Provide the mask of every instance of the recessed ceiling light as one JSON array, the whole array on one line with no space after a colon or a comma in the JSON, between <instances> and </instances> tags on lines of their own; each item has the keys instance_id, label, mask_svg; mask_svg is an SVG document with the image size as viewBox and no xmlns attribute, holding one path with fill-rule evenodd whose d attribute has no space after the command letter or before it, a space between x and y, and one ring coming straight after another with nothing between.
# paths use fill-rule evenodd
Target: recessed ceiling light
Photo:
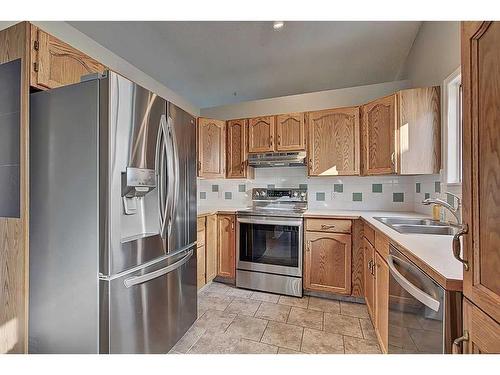
<instances>
[{"instance_id":1,"label":"recessed ceiling light","mask_svg":"<svg viewBox=\"0 0 500 375\"><path fill-rule=\"evenodd\" d=\"M274 30L281 30L284 26L284 22L282 21L274 21L273 26Z\"/></svg>"}]
</instances>

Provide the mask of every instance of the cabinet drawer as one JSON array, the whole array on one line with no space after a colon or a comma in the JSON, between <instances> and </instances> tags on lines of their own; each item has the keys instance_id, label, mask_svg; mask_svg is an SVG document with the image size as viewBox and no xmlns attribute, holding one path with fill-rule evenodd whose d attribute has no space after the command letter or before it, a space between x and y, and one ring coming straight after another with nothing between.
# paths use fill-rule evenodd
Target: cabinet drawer
<instances>
[{"instance_id":1,"label":"cabinet drawer","mask_svg":"<svg viewBox=\"0 0 500 375\"><path fill-rule=\"evenodd\" d=\"M306 230L309 231L330 232L335 233L351 233L351 227L352 223L351 220L331 219L306 219Z\"/></svg>"},{"instance_id":2,"label":"cabinet drawer","mask_svg":"<svg viewBox=\"0 0 500 375\"><path fill-rule=\"evenodd\" d=\"M375 244L375 230L368 225L369 224L364 223L363 231L363 235L372 246Z\"/></svg>"},{"instance_id":3,"label":"cabinet drawer","mask_svg":"<svg viewBox=\"0 0 500 375\"><path fill-rule=\"evenodd\" d=\"M376 251L380 254L386 262L389 254L389 238L387 237L383 234L377 231L375 231L375 247Z\"/></svg>"}]
</instances>

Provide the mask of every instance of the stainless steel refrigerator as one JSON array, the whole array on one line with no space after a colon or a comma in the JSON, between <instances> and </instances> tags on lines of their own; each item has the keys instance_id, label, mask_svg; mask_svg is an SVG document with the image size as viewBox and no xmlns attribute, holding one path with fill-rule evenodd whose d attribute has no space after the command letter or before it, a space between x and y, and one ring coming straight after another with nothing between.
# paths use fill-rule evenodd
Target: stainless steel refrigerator
<instances>
[{"instance_id":1,"label":"stainless steel refrigerator","mask_svg":"<svg viewBox=\"0 0 500 375\"><path fill-rule=\"evenodd\" d=\"M197 314L196 259L196 154L195 118L153 93L110 71L103 76L96 76L75 85L30 94L30 230L29 351L33 353L166 353L195 321Z\"/></svg>"}]
</instances>

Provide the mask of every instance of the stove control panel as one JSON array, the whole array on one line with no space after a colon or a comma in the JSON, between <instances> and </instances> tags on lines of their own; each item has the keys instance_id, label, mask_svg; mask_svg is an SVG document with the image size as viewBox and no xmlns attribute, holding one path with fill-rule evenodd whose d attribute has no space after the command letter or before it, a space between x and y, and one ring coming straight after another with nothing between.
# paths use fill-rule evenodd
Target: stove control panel
<instances>
[{"instance_id":1,"label":"stove control panel","mask_svg":"<svg viewBox=\"0 0 500 375\"><path fill-rule=\"evenodd\" d=\"M307 189L285 188L276 188L272 189L266 188L253 188L252 191L252 200L263 200L270 201L283 200L294 201L307 202Z\"/></svg>"}]
</instances>

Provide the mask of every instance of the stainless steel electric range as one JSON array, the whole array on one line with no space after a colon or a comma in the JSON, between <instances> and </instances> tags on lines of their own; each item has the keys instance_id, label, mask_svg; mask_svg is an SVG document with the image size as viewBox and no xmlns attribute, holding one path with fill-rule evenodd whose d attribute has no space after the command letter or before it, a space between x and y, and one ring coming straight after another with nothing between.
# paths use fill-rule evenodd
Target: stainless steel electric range
<instances>
[{"instance_id":1,"label":"stainless steel electric range","mask_svg":"<svg viewBox=\"0 0 500 375\"><path fill-rule=\"evenodd\" d=\"M266 189L262 188L253 188L252 193L252 207L237 212L237 226L236 230L237 242L236 250L237 256L236 285L243 288L270 292L294 296L302 296L303 242L303 215L307 207L307 191L303 189L285 188Z\"/></svg>"}]
</instances>

